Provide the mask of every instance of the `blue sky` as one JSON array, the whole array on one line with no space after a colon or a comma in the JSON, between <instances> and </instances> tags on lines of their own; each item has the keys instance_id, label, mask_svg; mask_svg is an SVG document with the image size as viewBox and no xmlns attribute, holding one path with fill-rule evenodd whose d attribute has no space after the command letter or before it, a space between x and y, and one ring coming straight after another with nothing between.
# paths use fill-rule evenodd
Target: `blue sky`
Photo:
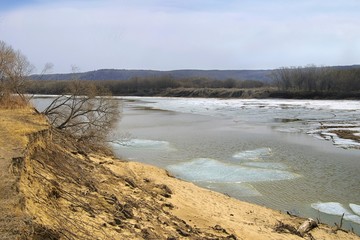
<instances>
[{"instance_id":1,"label":"blue sky","mask_svg":"<svg viewBox=\"0 0 360 240\"><path fill-rule=\"evenodd\" d=\"M0 6L0 39L22 51L36 67L39 73L46 62L54 63L54 72L70 72L72 65L76 65L82 71L94 70L103 68L171 70L176 69L266 69L287 66L303 66L308 64L325 65L345 65L360 64L360 1L356 0L239 0L89 0L62 0L56 1L40 0L2 2Z\"/></svg>"}]
</instances>

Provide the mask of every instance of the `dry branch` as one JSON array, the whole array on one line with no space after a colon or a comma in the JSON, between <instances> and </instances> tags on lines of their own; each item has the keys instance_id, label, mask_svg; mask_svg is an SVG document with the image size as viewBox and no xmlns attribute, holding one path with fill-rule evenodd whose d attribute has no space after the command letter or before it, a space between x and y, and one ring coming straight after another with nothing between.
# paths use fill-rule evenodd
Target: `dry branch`
<instances>
[{"instance_id":1,"label":"dry branch","mask_svg":"<svg viewBox=\"0 0 360 240\"><path fill-rule=\"evenodd\" d=\"M301 236L305 236L305 234L306 234L314 228L318 226L316 221L314 219L310 218L309 217L306 221L301 224L297 230L297 231Z\"/></svg>"},{"instance_id":2,"label":"dry branch","mask_svg":"<svg viewBox=\"0 0 360 240\"><path fill-rule=\"evenodd\" d=\"M49 121L54 128L65 131L80 141L86 141L101 142L106 136L108 132L119 117L120 109L119 101L110 97L104 95L104 93L99 91L95 86L83 83L78 81L74 81L69 89L70 95L60 95L52 101L52 103L42 112L48 117Z\"/></svg>"}]
</instances>

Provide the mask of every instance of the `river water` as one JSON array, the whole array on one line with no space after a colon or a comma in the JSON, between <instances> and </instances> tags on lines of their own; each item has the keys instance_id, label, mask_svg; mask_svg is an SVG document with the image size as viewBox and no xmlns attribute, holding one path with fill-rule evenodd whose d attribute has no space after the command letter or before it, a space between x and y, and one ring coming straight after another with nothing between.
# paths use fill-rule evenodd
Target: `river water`
<instances>
[{"instance_id":1,"label":"river water","mask_svg":"<svg viewBox=\"0 0 360 240\"><path fill-rule=\"evenodd\" d=\"M360 234L360 157L359 142L343 139L334 134L333 130L349 130L358 132L360 128L360 101L301 100L263 100L215 99L126 97L120 99L124 102L122 117L115 129L110 135L111 145L118 157L146 163L164 168L177 177L194 183L200 186L243 200L305 217L317 218L321 221L332 225L340 222L341 216L344 212L344 226Z\"/></svg>"}]
</instances>

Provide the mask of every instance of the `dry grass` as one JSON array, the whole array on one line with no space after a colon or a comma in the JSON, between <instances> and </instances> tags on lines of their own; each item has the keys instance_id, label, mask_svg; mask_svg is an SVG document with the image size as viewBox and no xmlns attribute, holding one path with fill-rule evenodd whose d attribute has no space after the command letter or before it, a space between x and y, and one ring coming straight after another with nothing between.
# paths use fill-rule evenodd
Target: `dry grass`
<instances>
[{"instance_id":1,"label":"dry grass","mask_svg":"<svg viewBox=\"0 0 360 240\"><path fill-rule=\"evenodd\" d=\"M12 95L6 94L1 97L0 98L0 108L3 109L13 109L24 108L28 106L28 100L25 98L18 95Z\"/></svg>"},{"instance_id":2,"label":"dry grass","mask_svg":"<svg viewBox=\"0 0 360 240\"><path fill-rule=\"evenodd\" d=\"M30 107L25 108L7 109L0 109L0 131L1 135L6 137L0 138L0 142L1 146L11 145L16 144L20 144L19 147L23 147L27 142L27 135L31 133L39 131L45 129L49 126L44 117L38 114Z\"/></svg>"},{"instance_id":3,"label":"dry grass","mask_svg":"<svg viewBox=\"0 0 360 240\"><path fill-rule=\"evenodd\" d=\"M359 132L355 131L343 129L344 130L334 130L330 132L339 135L337 136L344 139L348 139L353 140L357 142L360 142L360 136L354 135Z\"/></svg>"},{"instance_id":4,"label":"dry grass","mask_svg":"<svg viewBox=\"0 0 360 240\"><path fill-rule=\"evenodd\" d=\"M0 110L0 239L14 239L27 229L25 221L27 218L22 209L23 202L23 198L19 190L18 184L20 169L13 168L13 159L20 160L18 168L21 164L21 158L28 143L30 134L34 133L47 128L48 124L43 116L37 115L33 109L26 105L22 106L13 102L13 104L1 105ZM9 107L15 107L12 109Z\"/></svg>"}]
</instances>

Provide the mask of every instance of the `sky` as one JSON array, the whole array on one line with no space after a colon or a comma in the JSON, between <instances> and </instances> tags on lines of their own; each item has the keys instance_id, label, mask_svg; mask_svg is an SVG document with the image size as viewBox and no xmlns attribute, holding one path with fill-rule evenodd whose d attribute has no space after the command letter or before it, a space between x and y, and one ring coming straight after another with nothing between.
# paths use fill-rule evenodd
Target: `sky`
<instances>
[{"instance_id":1,"label":"sky","mask_svg":"<svg viewBox=\"0 0 360 240\"><path fill-rule=\"evenodd\" d=\"M55 1L45 0L0 0L0 39L23 53L35 67L35 73L41 72L46 63L54 64L52 73L60 73L71 72L72 66L76 66L81 71L88 71L100 69L142 69L165 70L188 69L269 69L292 66L304 66L311 64L322 66L360 64L360 0L193 0L59 0Z\"/></svg>"}]
</instances>

